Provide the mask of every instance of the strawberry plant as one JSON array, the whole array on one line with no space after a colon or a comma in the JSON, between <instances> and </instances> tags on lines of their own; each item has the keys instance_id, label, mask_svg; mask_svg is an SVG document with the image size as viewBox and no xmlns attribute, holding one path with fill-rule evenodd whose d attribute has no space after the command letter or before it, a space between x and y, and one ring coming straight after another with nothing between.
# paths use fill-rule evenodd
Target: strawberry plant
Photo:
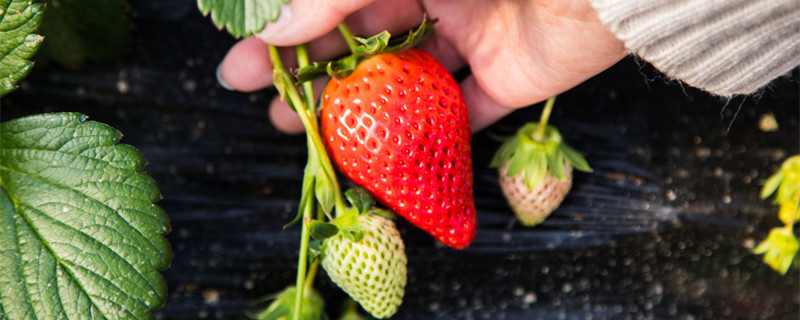
<instances>
[{"instance_id":1,"label":"strawberry plant","mask_svg":"<svg viewBox=\"0 0 800 320\"><path fill-rule=\"evenodd\" d=\"M294 74L287 71L276 47L270 46L275 88L299 116L306 130L308 154L298 215L294 222L301 222L300 252L296 283L291 287L296 296L292 306L286 300L276 299L267 309L286 310L292 319L303 319L304 290L313 290L311 284L320 263L332 280L374 317L383 318L392 316L401 304L406 282L406 259L402 240L386 210L376 208L374 198L445 244L457 249L468 247L476 232L475 207L473 201L470 132L466 108L460 89L453 78L436 59L422 51L411 48L422 40L431 28L432 22L425 21L405 38L395 39L386 31L370 38L354 37L344 23L339 28L352 53L338 60L327 62L310 62L304 44L296 47L299 69ZM233 27L226 23L236 21L220 2L200 1L200 7L220 27L226 27L235 36L248 35L261 29ZM311 81L323 74L331 77L322 95L319 120ZM346 205L333 167L335 163L345 176L364 189L351 189L345 194L352 206Z\"/></svg>"}]
</instances>

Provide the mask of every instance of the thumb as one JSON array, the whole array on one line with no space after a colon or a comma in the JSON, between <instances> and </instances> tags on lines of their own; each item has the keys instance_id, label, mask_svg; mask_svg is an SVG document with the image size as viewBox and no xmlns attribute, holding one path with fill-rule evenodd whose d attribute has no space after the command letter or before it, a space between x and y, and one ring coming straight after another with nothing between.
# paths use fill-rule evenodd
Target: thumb
<instances>
[{"instance_id":1,"label":"thumb","mask_svg":"<svg viewBox=\"0 0 800 320\"><path fill-rule=\"evenodd\" d=\"M308 0L293 0L287 5L282 6L279 18L274 22L268 23L264 30L257 35L261 39L267 43L278 46L289 46L308 42L321 36L333 30L348 15L372 3L375 0L342 0L330 1Z\"/></svg>"}]
</instances>

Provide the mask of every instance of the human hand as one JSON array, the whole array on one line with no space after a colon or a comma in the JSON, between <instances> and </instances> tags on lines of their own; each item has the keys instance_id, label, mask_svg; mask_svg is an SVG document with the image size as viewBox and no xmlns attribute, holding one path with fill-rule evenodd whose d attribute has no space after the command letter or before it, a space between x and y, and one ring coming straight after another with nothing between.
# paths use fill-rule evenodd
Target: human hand
<instances>
[{"instance_id":1,"label":"human hand","mask_svg":"<svg viewBox=\"0 0 800 320\"><path fill-rule=\"evenodd\" d=\"M472 131L479 131L518 108L534 104L572 88L616 63L626 54L623 44L600 23L596 13L587 0L500 1L461 0L384 1L364 0L343 0L331 1L293 0L284 8L278 21L269 24L258 36L245 39L233 46L221 63L217 75L221 84L233 90L252 91L272 86L272 67L269 61L268 44L285 47L307 42L312 61L329 59L347 52L347 46L335 28L345 17L349 27L355 34L372 35L387 29L393 34L399 34L421 23L424 13L438 20L430 37L420 47L440 60L451 73L469 65L472 73L460 83L469 112ZM286 104L276 98L270 105L270 118L276 128L287 133L298 133L304 130L298 117ZM315 81L315 90L322 91L324 80Z\"/></svg>"}]
</instances>

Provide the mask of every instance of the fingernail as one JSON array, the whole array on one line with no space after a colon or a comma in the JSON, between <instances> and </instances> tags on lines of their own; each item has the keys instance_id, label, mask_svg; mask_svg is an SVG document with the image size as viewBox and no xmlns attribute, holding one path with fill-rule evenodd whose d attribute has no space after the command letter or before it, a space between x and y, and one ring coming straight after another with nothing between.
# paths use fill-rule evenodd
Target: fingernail
<instances>
[{"instance_id":1,"label":"fingernail","mask_svg":"<svg viewBox=\"0 0 800 320\"><path fill-rule=\"evenodd\" d=\"M233 90L230 86L224 79L222 76L221 69L222 64L220 63L217 68L216 71L216 79L219 85L225 89L230 91L234 91Z\"/></svg>"},{"instance_id":2,"label":"fingernail","mask_svg":"<svg viewBox=\"0 0 800 320\"><path fill-rule=\"evenodd\" d=\"M263 40L268 41L270 37L276 34L285 28L288 24L292 16L289 4L285 4L280 7L280 13L278 19L275 21L267 23L265 27L257 36Z\"/></svg>"}]
</instances>

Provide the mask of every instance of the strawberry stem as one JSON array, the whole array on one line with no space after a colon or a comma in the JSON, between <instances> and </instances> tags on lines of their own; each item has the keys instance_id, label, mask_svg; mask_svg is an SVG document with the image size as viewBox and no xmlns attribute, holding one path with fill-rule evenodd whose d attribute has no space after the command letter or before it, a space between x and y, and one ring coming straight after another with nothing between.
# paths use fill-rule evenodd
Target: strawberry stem
<instances>
[{"instance_id":1,"label":"strawberry stem","mask_svg":"<svg viewBox=\"0 0 800 320\"><path fill-rule=\"evenodd\" d=\"M340 187L334 173L332 164L324 146L319 131L314 104L313 88L308 80L302 84L304 96L298 90L298 85L286 71L276 46L269 45L270 56L273 66L274 81L275 85L297 113L305 128L309 147L318 157L309 157L309 161L316 158L318 162L317 166L326 179L331 182L334 195L334 204L337 215L342 214L346 208ZM302 223L301 237L298 262L298 269L296 281L297 292L295 297L293 319L300 320L305 287L310 285L317 271L316 261L308 273L308 251L310 238L308 224ZM300 45L296 47L299 67L307 66L309 61L305 45ZM303 215L302 221L312 220L313 208L310 203L302 202L299 209ZM311 176L305 175L304 179L315 179L316 174Z\"/></svg>"},{"instance_id":2,"label":"strawberry stem","mask_svg":"<svg viewBox=\"0 0 800 320\"><path fill-rule=\"evenodd\" d=\"M308 251L310 235L309 234L309 228L306 223L301 223L301 239L298 263L298 268L296 282L296 290L297 288L294 304L293 320L300 320L304 293L306 286L304 285L307 266ZM312 211L310 206L306 206L304 209L303 220L311 220Z\"/></svg>"},{"instance_id":3,"label":"strawberry stem","mask_svg":"<svg viewBox=\"0 0 800 320\"><path fill-rule=\"evenodd\" d=\"M302 85L304 96L306 99L306 106L313 109L315 105L313 90L313 85L311 81L305 81L300 85ZM296 46L296 50L297 56L298 67L301 68L308 66L310 63L305 43ZM315 113L311 112L312 118L316 123L316 120L314 119Z\"/></svg>"},{"instance_id":4,"label":"strawberry stem","mask_svg":"<svg viewBox=\"0 0 800 320\"><path fill-rule=\"evenodd\" d=\"M545 137L545 130L549 120L554 104L556 97L554 96L547 100L543 109L537 129L534 133L533 140L537 142L544 143Z\"/></svg>"},{"instance_id":5,"label":"strawberry stem","mask_svg":"<svg viewBox=\"0 0 800 320\"><path fill-rule=\"evenodd\" d=\"M351 52L351 53L355 54L358 44L349 28L343 20L338 26L338 28L340 32L345 40Z\"/></svg>"}]
</instances>

